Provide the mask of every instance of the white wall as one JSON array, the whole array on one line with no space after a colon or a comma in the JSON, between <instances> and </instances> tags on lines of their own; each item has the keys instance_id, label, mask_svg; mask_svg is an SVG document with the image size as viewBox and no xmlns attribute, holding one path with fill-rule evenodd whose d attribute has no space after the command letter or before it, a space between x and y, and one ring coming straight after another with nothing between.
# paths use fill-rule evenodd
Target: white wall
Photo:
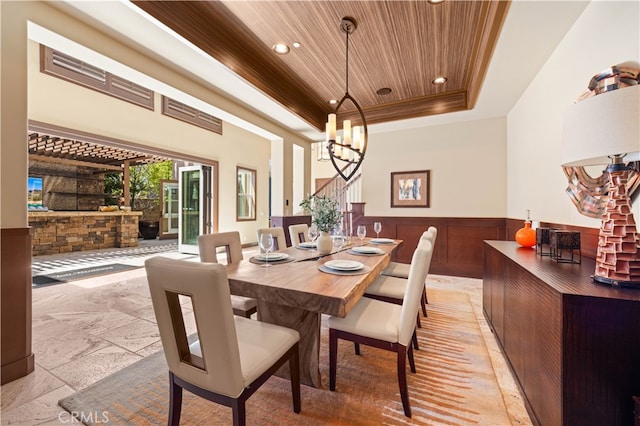
<instances>
[{"instance_id":1,"label":"white wall","mask_svg":"<svg viewBox=\"0 0 640 426\"><path fill-rule=\"evenodd\" d=\"M366 203L364 212L368 215L401 216L465 217L504 217L506 210L506 118L497 118L370 135L366 158L362 165L362 201ZM390 172L430 170L431 184L430 208L390 208Z\"/></svg>"},{"instance_id":2,"label":"white wall","mask_svg":"<svg viewBox=\"0 0 640 426\"><path fill-rule=\"evenodd\" d=\"M285 148L284 140L277 140L272 142L270 148L271 162L270 166L271 170L271 216L280 216L284 215L284 205L285 201L284 190L285 183L283 173L273 171L280 171L284 168Z\"/></svg>"},{"instance_id":3,"label":"white wall","mask_svg":"<svg viewBox=\"0 0 640 426\"><path fill-rule=\"evenodd\" d=\"M306 170L305 165L305 153L303 148L294 144L293 149L293 197L288 210L292 215L302 211L299 206L300 203L306 195L304 191L304 179Z\"/></svg>"},{"instance_id":4,"label":"white wall","mask_svg":"<svg viewBox=\"0 0 640 426\"><path fill-rule=\"evenodd\" d=\"M28 226L26 207L27 203L27 172L28 162L25 133L25 127L27 120L27 78L25 70L27 59L26 45L27 29L26 19L15 12L16 3L10 2L0 2L0 136L0 181L2 185L0 193L0 223L3 229L14 228L23 228ZM23 210L14 206L24 206ZM15 177L25 177L19 180Z\"/></svg>"},{"instance_id":5,"label":"white wall","mask_svg":"<svg viewBox=\"0 0 640 426\"><path fill-rule=\"evenodd\" d=\"M508 116L508 157L507 217L524 218L526 209L532 209L532 219L551 222L598 228L600 221L579 214L566 194L567 181L560 165L560 153L563 113L587 87L590 80L594 75L613 65L630 60L640 62L640 3L636 1L597 1L590 3L542 68ZM637 198L633 208L636 220L640 219L640 198Z\"/></svg>"}]
</instances>

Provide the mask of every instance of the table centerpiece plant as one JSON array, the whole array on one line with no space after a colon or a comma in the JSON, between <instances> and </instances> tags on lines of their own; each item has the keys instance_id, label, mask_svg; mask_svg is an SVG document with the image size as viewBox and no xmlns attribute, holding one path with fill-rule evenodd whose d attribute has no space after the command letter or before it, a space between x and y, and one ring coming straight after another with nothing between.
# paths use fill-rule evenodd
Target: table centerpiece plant
<instances>
[{"instance_id":1,"label":"table centerpiece plant","mask_svg":"<svg viewBox=\"0 0 640 426\"><path fill-rule=\"evenodd\" d=\"M333 242L330 233L334 228L340 225L342 216L339 210L337 200L324 195L320 196L312 195L303 200L300 205L303 209L311 214L312 218L312 224L316 225L320 234L317 241L317 248L319 253L324 254L330 253L333 247Z\"/></svg>"}]
</instances>

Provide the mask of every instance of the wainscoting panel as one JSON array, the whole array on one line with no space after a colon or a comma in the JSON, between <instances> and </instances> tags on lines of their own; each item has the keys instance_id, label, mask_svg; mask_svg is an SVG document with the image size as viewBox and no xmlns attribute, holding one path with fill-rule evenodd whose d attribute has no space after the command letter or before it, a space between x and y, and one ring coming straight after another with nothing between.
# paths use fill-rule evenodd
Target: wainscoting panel
<instances>
[{"instance_id":1,"label":"wainscoting panel","mask_svg":"<svg viewBox=\"0 0 640 426\"><path fill-rule=\"evenodd\" d=\"M367 226L367 236L374 236L373 223L377 221L382 223L381 237L401 239L405 242L397 251L395 260L404 263L410 263L413 252L422 233L432 226L438 228L438 234L434 250L430 271L435 274L449 275L478 278L482 278L483 262L483 240L505 240L505 219L497 218L451 218L429 217L383 217L361 216L354 219L354 228L358 225L363 224Z\"/></svg>"},{"instance_id":2,"label":"wainscoting panel","mask_svg":"<svg viewBox=\"0 0 640 426\"><path fill-rule=\"evenodd\" d=\"M0 293L1 305L1 352L0 357L2 361L1 372L1 383L4 384L30 373L34 370L34 357L31 346L32 318L31 267L31 235L30 228L3 228L0 233L1 279Z\"/></svg>"},{"instance_id":3,"label":"wainscoting panel","mask_svg":"<svg viewBox=\"0 0 640 426\"><path fill-rule=\"evenodd\" d=\"M430 226L435 226L438 230L430 271L435 274L450 275L475 278L483 278L483 240L508 240L513 241L517 230L523 227L524 219L494 218L460 218L438 217L378 217L365 215L365 203L351 203L354 229L363 223L367 228L367 236L375 236L373 229L373 222L382 222L381 237L401 239L405 242L397 251L394 260L404 263L410 263L413 252L421 235ZM599 229L574 226L548 222L540 222L540 226L563 230L578 231L581 236L581 253L583 257L595 259Z\"/></svg>"},{"instance_id":4,"label":"wainscoting panel","mask_svg":"<svg viewBox=\"0 0 640 426\"><path fill-rule=\"evenodd\" d=\"M476 278L481 278L483 273L483 240L500 240L504 239L504 222L500 221L497 223L480 219L474 219L471 223L457 222L451 223L447 225L447 256L446 267L462 271L464 275Z\"/></svg>"}]
</instances>

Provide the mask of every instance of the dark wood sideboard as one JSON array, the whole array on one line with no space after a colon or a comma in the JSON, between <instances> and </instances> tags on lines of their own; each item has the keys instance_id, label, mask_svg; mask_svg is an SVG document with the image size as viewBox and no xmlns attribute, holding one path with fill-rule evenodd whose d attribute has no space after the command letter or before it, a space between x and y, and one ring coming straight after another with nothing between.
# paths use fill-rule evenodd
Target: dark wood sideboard
<instances>
[{"instance_id":1,"label":"dark wood sideboard","mask_svg":"<svg viewBox=\"0 0 640 426\"><path fill-rule=\"evenodd\" d=\"M633 396L640 395L640 290L607 287L593 282L590 277L595 268L593 260L583 257L581 264L558 263L547 257L538 256L533 249L522 248L512 241L485 241L484 248L483 305L485 315L514 373L525 398L528 411L535 423L545 425L634 425Z\"/></svg>"}]
</instances>

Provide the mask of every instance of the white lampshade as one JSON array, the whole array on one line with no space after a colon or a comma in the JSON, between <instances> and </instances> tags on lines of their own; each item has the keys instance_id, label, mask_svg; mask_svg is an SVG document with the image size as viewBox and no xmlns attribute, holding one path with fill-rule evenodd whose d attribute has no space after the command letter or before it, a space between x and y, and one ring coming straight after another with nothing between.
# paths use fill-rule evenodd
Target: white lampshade
<instances>
[{"instance_id":1,"label":"white lampshade","mask_svg":"<svg viewBox=\"0 0 640 426\"><path fill-rule=\"evenodd\" d=\"M605 164L611 163L610 155L627 154L623 159L624 163L640 160L640 85L617 89L587 98L572 105L565 111L561 155L562 166L583 166Z\"/></svg>"}]
</instances>

